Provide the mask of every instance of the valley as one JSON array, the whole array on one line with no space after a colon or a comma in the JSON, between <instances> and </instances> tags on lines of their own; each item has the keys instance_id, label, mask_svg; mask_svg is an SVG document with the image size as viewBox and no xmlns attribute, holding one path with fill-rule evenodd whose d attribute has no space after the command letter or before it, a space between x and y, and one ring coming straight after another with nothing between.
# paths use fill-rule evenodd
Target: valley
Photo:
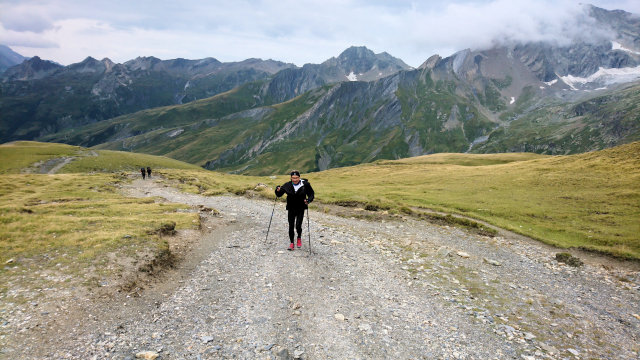
<instances>
[{"instance_id":1,"label":"valley","mask_svg":"<svg viewBox=\"0 0 640 360\"><path fill-rule=\"evenodd\" d=\"M0 44L0 359L435 359L636 359L640 358L640 37L640 16L590 5L509 3L453 4L433 2L433 15L419 4L344 3L361 10L383 29L404 28L391 43L384 33L372 44L400 49L410 43L421 58L412 66L384 51L376 52L333 31L366 32L369 40L377 30L330 13L319 28L314 17L295 38L296 49L305 49L307 33L332 34L312 46L332 48L316 64L228 56L236 51L282 51L293 30L282 23L306 18L289 14L291 4L272 20L277 3L243 12L242 21L227 22L244 3L196 12L190 2L179 3L171 14L172 20L189 14L188 28L175 29L171 20L159 26L137 27L165 6L104 21L113 11L87 13L80 23L43 2L1 5L0 29L24 49L68 56L73 50L39 38L43 33L54 39L72 24L91 27L77 38L119 33L118 50L107 51L114 41L98 41L108 54L65 65L38 56L26 57ZM296 168L316 191L303 225L302 247L289 252L285 198L275 199L274 188L288 181ZM178 36L181 51L203 39L189 54L201 59L161 59L148 53L117 60L134 35L162 36L160 54L175 54L168 44ZM451 55L425 54L425 40L457 25L438 46ZM31 18L31 8L52 16ZM506 16L507 9L530 9ZM223 62L202 51L228 57ZM152 51L151 43L134 51ZM256 21L257 33L245 26Z\"/></svg>"}]
</instances>

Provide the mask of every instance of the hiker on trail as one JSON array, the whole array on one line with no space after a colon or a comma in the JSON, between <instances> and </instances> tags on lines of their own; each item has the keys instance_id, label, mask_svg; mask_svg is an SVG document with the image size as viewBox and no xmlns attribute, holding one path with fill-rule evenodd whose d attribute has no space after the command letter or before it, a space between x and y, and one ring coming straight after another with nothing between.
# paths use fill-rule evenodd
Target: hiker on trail
<instances>
[{"instance_id":1,"label":"hiker on trail","mask_svg":"<svg viewBox=\"0 0 640 360\"><path fill-rule=\"evenodd\" d=\"M150 167L147 167L146 170L148 178L151 178L151 173L152 171Z\"/></svg>"},{"instance_id":2,"label":"hiker on trail","mask_svg":"<svg viewBox=\"0 0 640 360\"><path fill-rule=\"evenodd\" d=\"M143 167L140 169L143 180L145 179L145 176L146 172L144 167Z\"/></svg>"},{"instance_id":3,"label":"hiker on trail","mask_svg":"<svg viewBox=\"0 0 640 360\"><path fill-rule=\"evenodd\" d=\"M304 212L308 207L308 204L314 200L314 191L307 179L301 179L299 171L295 170L290 173L291 177L291 181L286 183L281 186L276 187L275 192L277 198L287 193L287 204L286 208L288 212L289 231L290 243L288 250L294 251L294 225L297 232L297 246L299 249L302 245L301 237Z\"/></svg>"}]
</instances>

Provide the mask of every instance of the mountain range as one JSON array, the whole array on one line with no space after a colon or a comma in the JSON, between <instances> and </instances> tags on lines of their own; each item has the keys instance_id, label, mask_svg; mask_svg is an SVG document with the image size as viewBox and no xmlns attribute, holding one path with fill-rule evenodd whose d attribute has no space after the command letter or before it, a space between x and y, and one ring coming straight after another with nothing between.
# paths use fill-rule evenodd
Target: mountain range
<instances>
[{"instance_id":1,"label":"mountain range","mask_svg":"<svg viewBox=\"0 0 640 360\"><path fill-rule=\"evenodd\" d=\"M0 74L1 141L32 139L164 155L216 170L256 174L282 173L293 167L308 171L439 152L489 152L528 151L551 154L565 154L601 149L640 139L640 30L640 18L625 12L589 7L590 19L608 35L566 44L538 42L501 44L487 50L467 49L445 58L434 54L415 70L387 53L376 54L364 47L353 47L320 64L293 65L269 60L252 59L235 63L222 63L212 58L199 60L140 58L121 64L91 58L66 67L34 57Z\"/></svg>"},{"instance_id":2,"label":"mountain range","mask_svg":"<svg viewBox=\"0 0 640 360\"><path fill-rule=\"evenodd\" d=\"M4 72L7 69L21 63L27 59L23 56L15 52L10 48L4 45L0 45L0 73Z\"/></svg>"}]
</instances>

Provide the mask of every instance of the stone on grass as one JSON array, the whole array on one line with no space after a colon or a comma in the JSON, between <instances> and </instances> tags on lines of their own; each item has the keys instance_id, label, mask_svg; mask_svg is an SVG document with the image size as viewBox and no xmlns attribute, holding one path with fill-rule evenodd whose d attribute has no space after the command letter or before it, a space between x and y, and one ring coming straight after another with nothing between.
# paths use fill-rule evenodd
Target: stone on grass
<instances>
[{"instance_id":1,"label":"stone on grass","mask_svg":"<svg viewBox=\"0 0 640 360\"><path fill-rule=\"evenodd\" d=\"M490 259L486 258L483 258L483 261L494 266L501 266L501 263L495 260Z\"/></svg>"}]
</instances>

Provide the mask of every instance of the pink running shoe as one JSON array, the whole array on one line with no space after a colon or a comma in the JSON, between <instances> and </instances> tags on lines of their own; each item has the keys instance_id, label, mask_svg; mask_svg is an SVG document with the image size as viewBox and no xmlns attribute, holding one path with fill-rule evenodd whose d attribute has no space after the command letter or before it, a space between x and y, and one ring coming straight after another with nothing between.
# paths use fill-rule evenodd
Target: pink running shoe
<instances>
[{"instance_id":1,"label":"pink running shoe","mask_svg":"<svg viewBox=\"0 0 640 360\"><path fill-rule=\"evenodd\" d=\"M300 248L301 248L302 244L301 239L299 236L297 239L297 247Z\"/></svg>"},{"instance_id":2,"label":"pink running shoe","mask_svg":"<svg viewBox=\"0 0 640 360\"><path fill-rule=\"evenodd\" d=\"M292 243L290 243L290 245L288 249L289 251L293 251L294 249L294 244Z\"/></svg>"}]
</instances>

